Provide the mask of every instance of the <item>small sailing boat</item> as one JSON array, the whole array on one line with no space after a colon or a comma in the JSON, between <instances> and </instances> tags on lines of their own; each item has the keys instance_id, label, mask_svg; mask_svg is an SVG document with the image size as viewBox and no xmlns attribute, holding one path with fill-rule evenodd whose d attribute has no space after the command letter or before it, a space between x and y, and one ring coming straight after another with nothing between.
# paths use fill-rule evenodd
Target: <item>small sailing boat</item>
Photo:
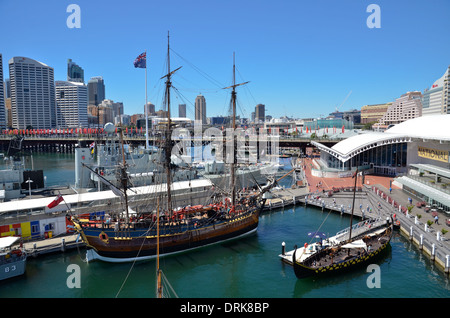
<instances>
[{"instance_id":1,"label":"small sailing boat","mask_svg":"<svg viewBox=\"0 0 450 318\"><path fill-rule=\"evenodd\" d=\"M309 253L306 257L297 254L297 246L294 247L294 251L292 255L292 261L295 274L298 279L314 276L322 276L332 274L336 274L356 269L358 267L372 263L381 257L388 250L389 244L393 234L393 221L391 217L381 222L371 222L369 221L358 223L358 234L352 237L352 227L353 211L357 178L357 170L354 176L355 180L355 187L353 197L352 211L348 233L348 239L344 240L333 240L333 244L330 244L322 248L320 244L314 251Z\"/></svg>"},{"instance_id":2,"label":"small sailing boat","mask_svg":"<svg viewBox=\"0 0 450 318\"><path fill-rule=\"evenodd\" d=\"M159 210L160 205L158 200L158 208L153 207L146 210L134 211L130 209L127 195L128 185L126 170L127 165L123 157L120 195L123 199L124 207L115 213L111 213L102 220L97 221L87 220L77 216L72 216L72 220L77 230L88 247L87 259L98 259L110 262L123 262L147 259L182 252L247 235L256 231L259 220L259 215L264 206L265 199L262 195L272 187L273 181L255 191L241 192L235 187L236 150L237 146L233 147L234 153L231 165L231 179L230 192L223 198L221 193L213 193L211 197L212 203L206 205L191 206L175 209L172 194L173 186L172 179L171 150L172 142L171 138L172 126L170 107L170 100L171 76L182 67L170 71L170 47L168 42L167 57L167 74L161 78L166 80L165 101L167 108L167 119L163 134L163 163L166 174L166 183L161 184L157 199L154 194L149 193L149 199L156 201L162 192L164 201L160 215ZM235 84L233 62L233 85L227 88L232 88L233 126L235 130L236 104L236 87L247 83Z\"/></svg>"}]
</instances>

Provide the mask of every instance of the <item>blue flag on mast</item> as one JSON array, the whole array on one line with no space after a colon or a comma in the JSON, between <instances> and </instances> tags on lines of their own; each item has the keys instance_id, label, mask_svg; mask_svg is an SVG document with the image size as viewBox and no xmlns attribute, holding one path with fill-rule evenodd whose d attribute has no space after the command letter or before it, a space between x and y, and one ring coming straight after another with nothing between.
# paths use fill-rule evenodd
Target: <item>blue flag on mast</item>
<instances>
[{"instance_id":1,"label":"blue flag on mast","mask_svg":"<svg viewBox=\"0 0 450 318\"><path fill-rule=\"evenodd\" d=\"M135 68L146 68L146 52L145 52L141 54L135 59L134 64Z\"/></svg>"}]
</instances>

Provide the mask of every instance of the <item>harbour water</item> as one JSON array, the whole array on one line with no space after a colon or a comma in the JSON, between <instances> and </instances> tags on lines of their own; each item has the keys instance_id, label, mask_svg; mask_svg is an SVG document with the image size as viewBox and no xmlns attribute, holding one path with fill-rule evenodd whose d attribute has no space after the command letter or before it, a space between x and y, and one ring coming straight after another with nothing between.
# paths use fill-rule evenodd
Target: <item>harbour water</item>
<instances>
[{"instance_id":1,"label":"harbour water","mask_svg":"<svg viewBox=\"0 0 450 318\"><path fill-rule=\"evenodd\" d=\"M281 210L275 210L263 213L260 218L260 224L256 233L244 238L161 259L161 268L179 297L188 298L314 298L322 297L337 298L450 298L450 280L442 271L437 268L408 240L397 233L391 242L391 250L387 256L377 264L380 266L380 288L370 288L367 282L373 272L368 272L363 268L359 271L326 279L313 279L297 280L291 266L282 263L279 257L282 241L286 242L286 249L291 250L295 244L301 245L311 240L306 234L321 227L320 231L333 235L349 224L349 217L332 212L323 212L312 207L297 206ZM142 298L155 297L155 260L136 263L113 264L96 261L89 263L84 262L85 248L64 253L28 259L26 275L7 281L0 282L0 298L93 298ZM44 174L48 176L53 167L57 167L58 175L67 180L71 180L64 174L74 168L69 163L71 155L49 154L41 157L46 163L53 162L47 169L40 167L40 154L34 157L35 169L44 169ZM78 265L80 270L80 288L69 288L67 283L72 274L69 265Z\"/></svg>"}]
</instances>

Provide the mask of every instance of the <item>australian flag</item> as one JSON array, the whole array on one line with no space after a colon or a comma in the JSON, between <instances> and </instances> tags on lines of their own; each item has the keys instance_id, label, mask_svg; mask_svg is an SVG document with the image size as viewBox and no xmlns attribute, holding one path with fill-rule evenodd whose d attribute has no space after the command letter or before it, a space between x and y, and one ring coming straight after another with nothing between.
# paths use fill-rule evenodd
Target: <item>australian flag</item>
<instances>
[{"instance_id":1,"label":"australian flag","mask_svg":"<svg viewBox=\"0 0 450 318\"><path fill-rule=\"evenodd\" d=\"M145 52L141 54L135 59L134 64L135 68L146 68L146 52Z\"/></svg>"}]
</instances>

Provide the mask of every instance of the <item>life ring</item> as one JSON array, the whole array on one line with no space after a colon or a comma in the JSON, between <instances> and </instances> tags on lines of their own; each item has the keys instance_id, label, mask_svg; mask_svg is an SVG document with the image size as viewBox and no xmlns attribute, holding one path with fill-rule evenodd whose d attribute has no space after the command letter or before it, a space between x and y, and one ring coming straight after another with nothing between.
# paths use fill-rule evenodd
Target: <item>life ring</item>
<instances>
[{"instance_id":1,"label":"life ring","mask_svg":"<svg viewBox=\"0 0 450 318\"><path fill-rule=\"evenodd\" d=\"M109 243L109 238L107 234L103 231L99 234L99 239L101 240L105 243Z\"/></svg>"},{"instance_id":2,"label":"life ring","mask_svg":"<svg viewBox=\"0 0 450 318\"><path fill-rule=\"evenodd\" d=\"M308 243L304 243L304 248L306 249L308 245Z\"/></svg>"}]
</instances>

